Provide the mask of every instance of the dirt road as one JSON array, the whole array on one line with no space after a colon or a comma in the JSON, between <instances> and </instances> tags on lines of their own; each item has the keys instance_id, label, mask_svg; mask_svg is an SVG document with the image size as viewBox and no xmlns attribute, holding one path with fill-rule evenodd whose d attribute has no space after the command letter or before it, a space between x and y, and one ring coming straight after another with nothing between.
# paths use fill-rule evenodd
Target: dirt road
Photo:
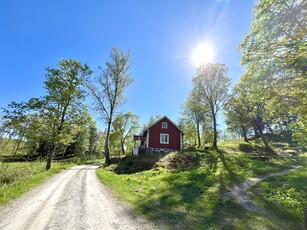
<instances>
[{"instance_id":1,"label":"dirt road","mask_svg":"<svg viewBox=\"0 0 307 230\"><path fill-rule=\"evenodd\" d=\"M106 230L113 229L162 229L153 224L136 216L128 205L117 200L112 193L98 179L95 171L99 165L84 165L74 167L66 170L56 175L43 184L31 190L21 197L8 205L0 209L0 229L3 230L36 229L34 230L45 229L102 229Z\"/></svg>"}]
</instances>

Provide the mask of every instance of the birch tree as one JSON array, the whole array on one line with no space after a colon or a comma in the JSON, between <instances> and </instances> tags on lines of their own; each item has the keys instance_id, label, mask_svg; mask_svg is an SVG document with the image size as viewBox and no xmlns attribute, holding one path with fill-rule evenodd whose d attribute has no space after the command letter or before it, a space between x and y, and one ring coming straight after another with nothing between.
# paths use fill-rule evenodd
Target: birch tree
<instances>
[{"instance_id":1,"label":"birch tree","mask_svg":"<svg viewBox=\"0 0 307 230\"><path fill-rule=\"evenodd\" d=\"M133 80L130 75L130 52L124 52L116 48L112 48L110 52L109 57L105 62L105 67L99 67L98 75L95 78L88 86L88 88L94 100L94 108L101 118L106 124L107 128L106 134L104 151L105 159L105 164L108 165L110 164L110 149L109 144L111 127L114 115L119 107L126 102L125 91L127 87L131 84Z\"/></svg>"},{"instance_id":2,"label":"birch tree","mask_svg":"<svg viewBox=\"0 0 307 230\"><path fill-rule=\"evenodd\" d=\"M224 105L228 98L228 90L230 83L230 79L227 75L228 70L226 66L222 64L212 63L208 63L201 66L197 69L197 75L193 79L193 90L198 94L201 101L204 105L209 108L210 114L212 118L212 124L214 135L212 145L213 148L217 149L217 120L218 112L221 111Z\"/></svg>"}]
</instances>

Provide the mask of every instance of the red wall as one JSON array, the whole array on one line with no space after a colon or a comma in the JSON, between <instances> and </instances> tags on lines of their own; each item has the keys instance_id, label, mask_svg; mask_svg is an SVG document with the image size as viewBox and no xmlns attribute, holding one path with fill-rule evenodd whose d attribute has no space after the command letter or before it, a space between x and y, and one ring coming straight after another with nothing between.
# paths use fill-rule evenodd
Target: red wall
<instances>
[{"instance_id":1,"label":"red wall","mask_svg":"<svg viewBox=\"0 0 307 230\"><path fill-rule=\"evenodd\" d=\"M152 148L164 148L169 149L180 150L180 131L167 119L165 118L153 126L149 129L149 147ZM169 135L169 144L160 144L160 133L170 134ZM162 129L162 122L167 122L167 129Z\"/></svg>"}]
</instances>

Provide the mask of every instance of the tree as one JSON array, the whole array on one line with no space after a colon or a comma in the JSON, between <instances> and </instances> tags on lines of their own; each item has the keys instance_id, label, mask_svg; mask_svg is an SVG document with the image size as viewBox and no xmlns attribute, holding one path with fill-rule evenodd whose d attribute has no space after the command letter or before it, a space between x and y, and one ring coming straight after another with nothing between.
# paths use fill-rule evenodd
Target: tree
<instances>
[{"instance_id":1,"label":"tree","mask_svg":"<svg viewBox=\"0 0 307 230\"><path fill-rule=\"evenodd\" d=\"M182 116L186 118L184 119L190 120L195 124L197 136L198 146L199 148L201 145L201 126L205 119L205 117L209 110L208 109L205 104L201 103L201 101L199 97L200 96L195 90L191 90L193 91L189 94L187 101L183 104L183 110Z\"/></svg>"},{"instance_id":2,"label":"tree","mask_svg":"<svg viewBox=\"0 0 307 230\"><path fill-rule=\"evenodd\" d=\"M91 157L95 154L97 150L97 146L99 142L99 135L98 131L94 122L91 125L90 123L89 132L89 156Z\"/></svg>"},{"instance_id":3,"label":"tree","mask_svg":"<svg viewBox=\"0 0 307 230\"><path fill-rule=\"evenodd\" d=\"M83 104L83 100L85 96L85 92L82 88L88 80L91 73L90 69L87 65L83 65L79 62L74 60L61 60L58 65L58 68L53 68L51 67L47 68L46 80L44 83L47 91L47 95L44 99L43 111L40 113L45 115L43 120L48 124L44 126L44 131L48 136L48 143L49 141L51 146L47 159L46 170L50 169L53 156L61 144L66 145L73 142L75 136L78 132L78 126L84 123L83 116L86 111L85 107Z\"/></svg>"},{"instance_id":4,"label":"tree","mask_svg":"<svg viewBox=\"0 0 307 230\"><path fill-rule=\"evenodd\" d=\"M306 120L307 114L307 89L307 80L306 76L307 64L307 39L306 28L307 16L306 12L307 6L307 2L302 0L259 0L254 9L254 17L252 23L251 29L245 36L239 48L242 52L241 64L246 65L246 75L257 85L263 86L258 93L268 99L266 109L272 114L277 113L281 110L286 110L289 114L299 115L298 126L294 130L300 133L307 132L307 124Z\"/></svg>"},{"instance_id":5,"label":"tree","mask_svg":"<svg viewBox=\"0 0 307 230\"><path fill-rule=\"evenodd\" d=\"M99 67L99 73L97 77L87 86L94 100L95 109L106 124L107 128L106 135L104 151L105 158L105 164L108 165L110 164L110 152L109 143L111 127L114 115L116 111L126 100L124 93L127 87L131 84L133 80L131 77L129 72L130 68L130 52L124 52L116 48L112 48L107 61L106 59L105 67Z\"/></svg>"},{"instance_id":6,"label":"tree","mask_svg":"<svg viewBox=\"0 0 307 230\"><path fill-rule=\"evenodd\" d=\"M239 99L238 96L237 87L235 87L233 93L230 98L225 107L225 111L227 128L228 130L236 132L238 135L243 136L245 142L249 142L247 136L247 130L251 127L252 127L251 123L251 119L247 115L248 113L246 109Z\"/></svg>"},{"instance_id":7,"label":"tree","mask_svg":"<svg viewBox=\"0 0 307 230\"><path fill-rule=\"evenodd\" d=\"M197 144L197 133L195 125L196 124L192 121L183 116L180 119L179 123L179 127L184 133L184 144L186 144L190 147L187 148L192 148L196 146Z\"/></svg>"},{"instance_id":8,"label":"tree","mask_svg":"<svg viewBox=\"0 0 307 230\"><path fill-rule=\"evenodd\" d=\"M43 157L47 156L46 170L50 169L53 157L55 153L60 151L64 154L67 146L76 141L77 135L88 121L88 113L86 107L83 103L85 92L83 88L88 79L91 71L87 65L83 65L79 62L74 60L61 60L58 65L58 68L47 68L45 86L47 93L44 97L38 98L31 98L29 101L20 103L13 102L9 104L7 109L4 109L4 117L7 127L13 130L12 135L18 140L15 152L18 150L21 141L25 141L29 149L28 160L33 152L41 152Z\"/></svg>"},{"instance_id":9,"label":"tree","mask_svg":"<svg viewBox=\"0 0 307 230\"><path fill-rule=\"evenodd\" d=\"M7 108L3 108L3 114L4 112L3 119L5 120L4 127L5 127L4 131L8 133L9 137L15 139L16 147L12 150L12 154L15 156L22 142L27 141L27 146L32 149L37 141L37 137L39 136L38 127L39 122L38 121L38 111L42 106L42 99L38 98L32 98L28 101L19 103L15 102L10 103Z\"/></svg>"},{"instance_id":10,"label":"tree","mask_svg":"<svg viewBox=\"0 0 307 230\"><path fill-rule=\"evenodd\" d=\"M139 123L139 116L136 115L129 112L125 114L118 114L114 120L113 122L113 126L114 132L112 133L114 138L118 140L119 140L120 145L122 153L122 154L126 154L125 150L125 146L127 142L133 143L132 142L133 138L133 134L136 133L140 126Z\"/></svg>"},{"instance_id":11,"label":"tree","mask_svg":"<svg viewBox=\"0 0 307 230\"><path fill-rule=\"evenodd\" d=\"M269 117L265 113L267 110L267 99L261 94L261 90L259 90L259 86L252 81L253 79L249 78L249 76L244 75L240 80L235 87L230 101L230 105L233 105L238 113L237 115L237 119L241 119L241 125L248 124L248 120L254 128L255 134L260 136L266 149L271 153L273 153L273 151L269 145L269 143L263 132L264 126L264 121Z\"/></svg>"},{"instance_id":12,"label":"tree","mask_svg":"<svg viewBox=\"0 0 307 230\"><path fill-rule=\"evenodd\" d=\"M208 63L201 66L197 69L197 75L193 79L193 89L197 95L198 94L201 101L206 107L210 109L210 113L212 118L213 128L214 134L212 146L213 148L217 149L217 117L218 113L223 107L228 98L228 90L230 83L230 79L227 75L227 70L228 70L226 66L222 64L212 63Z\"/></svg>"}]
</instances>

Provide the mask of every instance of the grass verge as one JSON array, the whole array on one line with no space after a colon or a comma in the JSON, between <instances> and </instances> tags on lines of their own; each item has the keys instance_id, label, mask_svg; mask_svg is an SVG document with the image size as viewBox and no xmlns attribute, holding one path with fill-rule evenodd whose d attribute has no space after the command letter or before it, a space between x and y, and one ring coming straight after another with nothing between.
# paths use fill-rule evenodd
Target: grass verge
<instances>
[{"instance_id":1,"label":"grass verge","mask_svg":"<svg viewBox=\"0 0 307 230\"><path fill-rule=\"evenodd\" d=\"M73 163L61 162L54 162L51 169L47 171L45 169L46 162L15 162L13 163L0 163L0 206L1 206L14 199L18 197L30 189L44 182L48 178L64 169L65 169L74 165Z\"/></svg>"},{"instance_id":2,"label":"grass verge","mask_svg":"<svg viewBox=\"0 0 307 230\"><path fill-rule=\"evenodd\" d=\"M185 154L195 154L198 158L198 164L186 169L168 170L161 168L141 171L134 173L130 171L118 173L114 170L119 165L112 165L106 168L97 169L97 173L102 182L112 188L118 195L122 199L132 204L137 212L141 213L151 220L159 220L168 226L172 229L255 229L263 228L266 229L278 229L279 223L272 222L269 218L258 213L252 213L245 210L238 205L233 201L223 203L223 194L235 184L244 181L248 178L263 175L272 172L280 171L301 163L301 157L291 158L282 158L276 157L264 161L251 159L246 153L242 152L238 148L233 146L232 148L222 148L222 151L192 152ZM141 163L140 159L137 160Z\"/></svg>"},{"instance_id":3,"label":"grass verge","mask_svg":"<svg viewBox=\"0 0 307 230\"><path fill-rule=\"evenodd\" d=\"M291 173L275 177L269 178L266 180L259 183L251 188L251 197L264 207L264 208L270 212L269 217L276 220L274 221L282 224L282 222L285 229L303 229L303 222L304 208L307 208L307 169L306 165L304 167Z\"/></svg>"}]
</instances>

